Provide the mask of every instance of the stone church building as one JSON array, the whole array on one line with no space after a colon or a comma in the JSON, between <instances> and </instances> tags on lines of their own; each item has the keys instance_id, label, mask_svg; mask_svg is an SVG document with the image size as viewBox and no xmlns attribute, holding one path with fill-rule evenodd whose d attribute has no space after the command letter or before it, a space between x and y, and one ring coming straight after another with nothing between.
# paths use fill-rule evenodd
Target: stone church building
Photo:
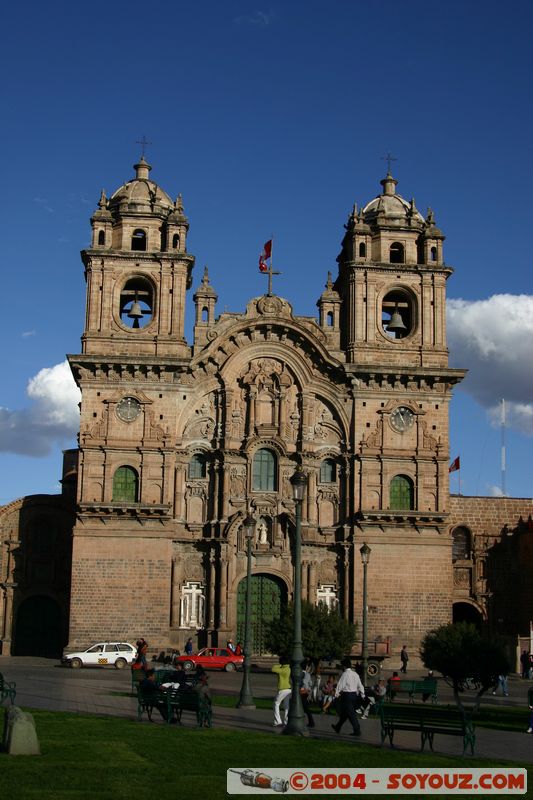
<instances>
[{"instance_id":1,"label":"stone church building","mask_svg":"<svg viewBox=\"0 0 533 800\"><path fill-rule=\"evenodd\" d=\"M280 616L292 595L295 514L290 479L297 466L309 476L302 516L302 598L312 603L325 603L358 624L362 615L362 543L371 548L368 576L368 639L390 639L394 654L405 644L415 653L425 631L455 619L468 619L515 633L516 619L500 618L494 597L505 596L504 582L488 566L495 539L521 534L532 509L531 501L449 496L449 403L466 370L449 368L446 338L446 285L454 270L444 260L444 237L430 209L425 217L396 191L397 182L389 173L381 182L381 194L348 216L335 276L330 275L318 300L318 318L294 315L290 301L271 292L249 300L245 310L216 314L217 295L206 271L193 281L195 257L186 249L189 224L180 195L175 202L150 176L151 167L141 157L132 179L101 200L91 219L93 243L82 254L86 283L86 308L80 353L68 358L81 393L79 451L68 451L61 498L40 498L47 512L30 514L35 498L25 498L0 509L3 536L0 560L0 630L3 654L28 652L31 602L48 597L58 645L79 648L99 639L147 639L153 649L181 648L191 635L199 645L243 639L247 552L241 523L250 511L257 523L252 549L253 651L264 653L265 623ZM195 284L193 343L185 339L186 296ZM49 568L35 571L34 548Z\"/></svg>"}]
</instances>

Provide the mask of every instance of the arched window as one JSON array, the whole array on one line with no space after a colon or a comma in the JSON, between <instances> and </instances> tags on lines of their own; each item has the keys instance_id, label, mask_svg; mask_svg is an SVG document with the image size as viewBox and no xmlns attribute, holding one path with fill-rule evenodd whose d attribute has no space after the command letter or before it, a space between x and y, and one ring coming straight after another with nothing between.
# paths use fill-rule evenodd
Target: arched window
<instances>
[{"instance_id":1,"label":"arched window","mask_svg":"<svg viewBox=\"0 0 533 800\"><path fill-rule=\"evenodd\" d=\"M147 245L146 232L141 229L135 229L132 235L131 246L131 251L146 251Z\"/></svg>"},{"instance_id":2,"label":"arched window","mask_svg":"<svg viewBox=\"0 0 533 800\"><path fill-rule=\"evenodd\" d=\"M390 248L390 263L404 263L405 258L404 253L404 247L402 243L394 242Z\"/></svg>"},{"instance_id":3,"label":"arched window","mask_svg":"<svg viewBox=\"0 0 533 800\"><path fill-rule=\"evenodd\" d=\"M188 479L201 479L206 478L207 472L207 457L203 454L194 454L189 462Z\"/></svg>"},{"instance_id":4,"label":"arched window","mask_svg":"<svg viewBox=\"0 0 533 800\"><path fill-rule=\"evenodd\" d=\"M253 461L253 491L276 491L276 486L275 474L276 468L276 459L274 453L266 448L262 448L256 452Z\"/></svg>"},{"instance_id":5,"label":"arched window","mask_svg":"<svg viewBox=\"0 0 533 800\"><path fill-rule=\"evenodd\" d=\"M120 317L122 324L134 329L143 328L147 326L152 320L153 316L154 294L153 288L150 282L146 279L139 276L127 281L120 295Z\"/></svg>"},{"instance_id":6,"label":"arched window","mask_svg":"<svg viewBox=\"0 0 533 800\"><path fill-rule=\"evenodd\" d=\"M208 322L208 309L209 308L206 307L202 308L202 316L201 316L203 324Z\"/></svg>"},{"instance_id":7,"label":"arched window","mask_svg":"<svg viewBox=\"0 0 533 800\"><path fill-rule=\"evenodd\" d=\"M326 326L329 327L333 327L334 318L333 313L334 312L328 311L326 317Z\"/></svg>"},{"instance_id":8,"label":"arched window","mask_svg":"<svg viewBox=\"0 0 533 800\"><path fill-rule=\"evenodd\" d=\"M362 243L359 243L359 257L366 257L366 245L364 242L360 242Z\"/></svg>"},{"instance_id":9,"label":"arched window","mask_svg":"<svg viewBox=\"0 0 533 800\"><path fill-rule=\"evenodd\" d=\"M320 466L320 483L334 483L336 480L336 462L332 459L325 459Z\"/></svg>"},{"instance_id":10,"label":"arched window","mask_svg":"<svg viewBox=\"0 0 533 800\"><path fill-rule=\"evenodd\" d=\"M113 479L113 501L122 502L138 502L138 474L134 468L127 466L121 466L115 471Z\"/></svg>"},{"instance_id":11,"label":"arched window","mask_svg":"<svg viewBox=\"0 0 533 800\"><path fill-rule=\"evenodd\" d=\"M457 527L452 534L453 541L452 550L452 559L453 561L470 559L471 555L471 535L469 530L465 527Z\"/></svg>"},{"instance_id":12,"label":"arched window","mask_svg":"<svg viewBox=\"0 0 533 800\"><path fill-rule=\"evenodd\" d=\"M434 245L432 248L431 246L430 255L432 263L437 261L437 249Z\"/></svg>"},{"instance_id":13,"label":"arched window","mask_svg":"<svg viewBox=\"0 0 533 800\"><path fill-rule=\"evenodd\" d=\"M98 245L105 245L105 232L104 230L100 230L98 234Z\"/></svg>"},{"instance_id":14,"label":"arched window","mask_svg":"<svg viewBox=\"0 0 533 800\"><path fill-rule=\"evenodd\" d=\"M174 249L178 249L179 245L179 236L178 234L174 234L173 236L172 243L172 248Z\"/></svg>"},{"instance_id":15,"label":"arched window","mask_svg":"<svg viewBox=\"0 0 533 800\"><path fill-rule=\"evenodd\" d=\"M398 475L392 479L390 486L390 510L414 510L414 485L412 480L408 476Z\"/></svg>"},{"instance_id":16,"label":"arched window","mask_svg":"<svg viewBox=\"0 0 533 800\"><path fill-rule=\"evenodd\" d=\"M383 299L382 304L382 325L384 333L391 339L402 339L412 333L414 328L415 308L411 295L399 289L388 292Z\"/></svg>"}]
</instances>

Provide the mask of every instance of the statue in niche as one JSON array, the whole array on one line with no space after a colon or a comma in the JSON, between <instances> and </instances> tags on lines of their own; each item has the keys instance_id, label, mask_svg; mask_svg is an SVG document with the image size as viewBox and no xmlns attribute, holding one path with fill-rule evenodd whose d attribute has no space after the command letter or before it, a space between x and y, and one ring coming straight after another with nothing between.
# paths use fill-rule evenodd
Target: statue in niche
<instances>
[{"instance_id":1,"label":"statue in niche","mask_svg":"<svg viewBox=\"0 0 533 800\"><path fill-rule=\"evenodd\" d=\"M262 517L257 527L257 544L262 545L268 544L268 527L264 519Z\"/></svg>"}]
</instances>

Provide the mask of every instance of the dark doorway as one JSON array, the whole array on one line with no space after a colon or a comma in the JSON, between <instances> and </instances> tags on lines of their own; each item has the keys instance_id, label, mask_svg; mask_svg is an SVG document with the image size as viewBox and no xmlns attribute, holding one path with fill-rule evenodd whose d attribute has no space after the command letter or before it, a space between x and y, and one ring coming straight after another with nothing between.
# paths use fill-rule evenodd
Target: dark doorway
<instances>
[{"instance_id":1,"label":"dark doorway","mask_svg":"<svg viewBox=\"0 0 533 800\"><path fill-rule=\"evenodd\" d=\"M67 640L60 606L53 598L45 596L33 596L25 600L20 604L16 617L13 654L17 656L37 656L53 658L60 657Z\"/></svg>"},{"instance_id":2,"label":"dark doorway","mask_svg":"<svg viewBox=\"0 0 533 800\"><path fill-rule=\"evenodd\" d=\"M453 604L453 623L464 622L472 623L480 630L484 622L481 613L472 604L461 602Z\"/></svg>"}]
</instances>

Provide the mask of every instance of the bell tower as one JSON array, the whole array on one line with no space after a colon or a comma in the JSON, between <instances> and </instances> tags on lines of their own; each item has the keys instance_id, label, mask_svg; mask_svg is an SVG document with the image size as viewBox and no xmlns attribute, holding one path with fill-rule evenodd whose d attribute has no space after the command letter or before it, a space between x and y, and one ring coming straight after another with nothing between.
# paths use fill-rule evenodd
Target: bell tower
<instances>
[{"instance_id":1,"label":"bell tower","mask_svg":"<svg viewBox=\"0 0 533 800\"><path fill-rule=\"evenodd\" d=\"M356 206L347 222L339 261L339 276L336 286L343 298L343 342L348 362L358 363L428 367L447 367L448 359L445 325L445 284L453 270L444 263L442 245L444 237L435 224L433 212L429 211L426 219L419 213L413 198L409 203L396 193L397 182L389 172L381 182L383 192L358 212Z\"/></svg>"},{"instance_id":2,"label":"bell tower","mask_svg":"<svg viewBox=\"0 0 533 800\"><path fill-rule=\"evenodd\" d=\"M424 513L431 524L440 525L447 511L449 440L448 409L452 386L464 377L465 371L449 369L445 322L446 306L446 281L454 271L444 261L442 244L445 238L436 225L433 212L429 210L426 218L418 211L414 199L407 201L396 192L397 181L389 171L381 182L382 192L358 211L355 205L348 219L339 257L339 272L335 287L341 298L341 344L346 356L346 370L352 374L354 401L354 506L363 518L380 518L394 511L409 512L404 518L414 523Z\"/></svg>"},{"instance_id":3,"label":"bell tower","mask_svg":"<svg viewBox=\"0 0 533 800\"><path fill-rule=\"evenodd\" d=\"M82 337L82 353L91 354L112 352L116 354L185 357L190 353L184 335L185 292L190 287L194 257L187 253L186 241L189 224L184 212L181 194L174 203L166 192L148 178L152 167L142 157L135 167L135 178L125 183L108 198L102 193L97 209L91 218L92 232L92 248L82 251L87 287L85 330Z\"/></svg>"}]
</instances>

